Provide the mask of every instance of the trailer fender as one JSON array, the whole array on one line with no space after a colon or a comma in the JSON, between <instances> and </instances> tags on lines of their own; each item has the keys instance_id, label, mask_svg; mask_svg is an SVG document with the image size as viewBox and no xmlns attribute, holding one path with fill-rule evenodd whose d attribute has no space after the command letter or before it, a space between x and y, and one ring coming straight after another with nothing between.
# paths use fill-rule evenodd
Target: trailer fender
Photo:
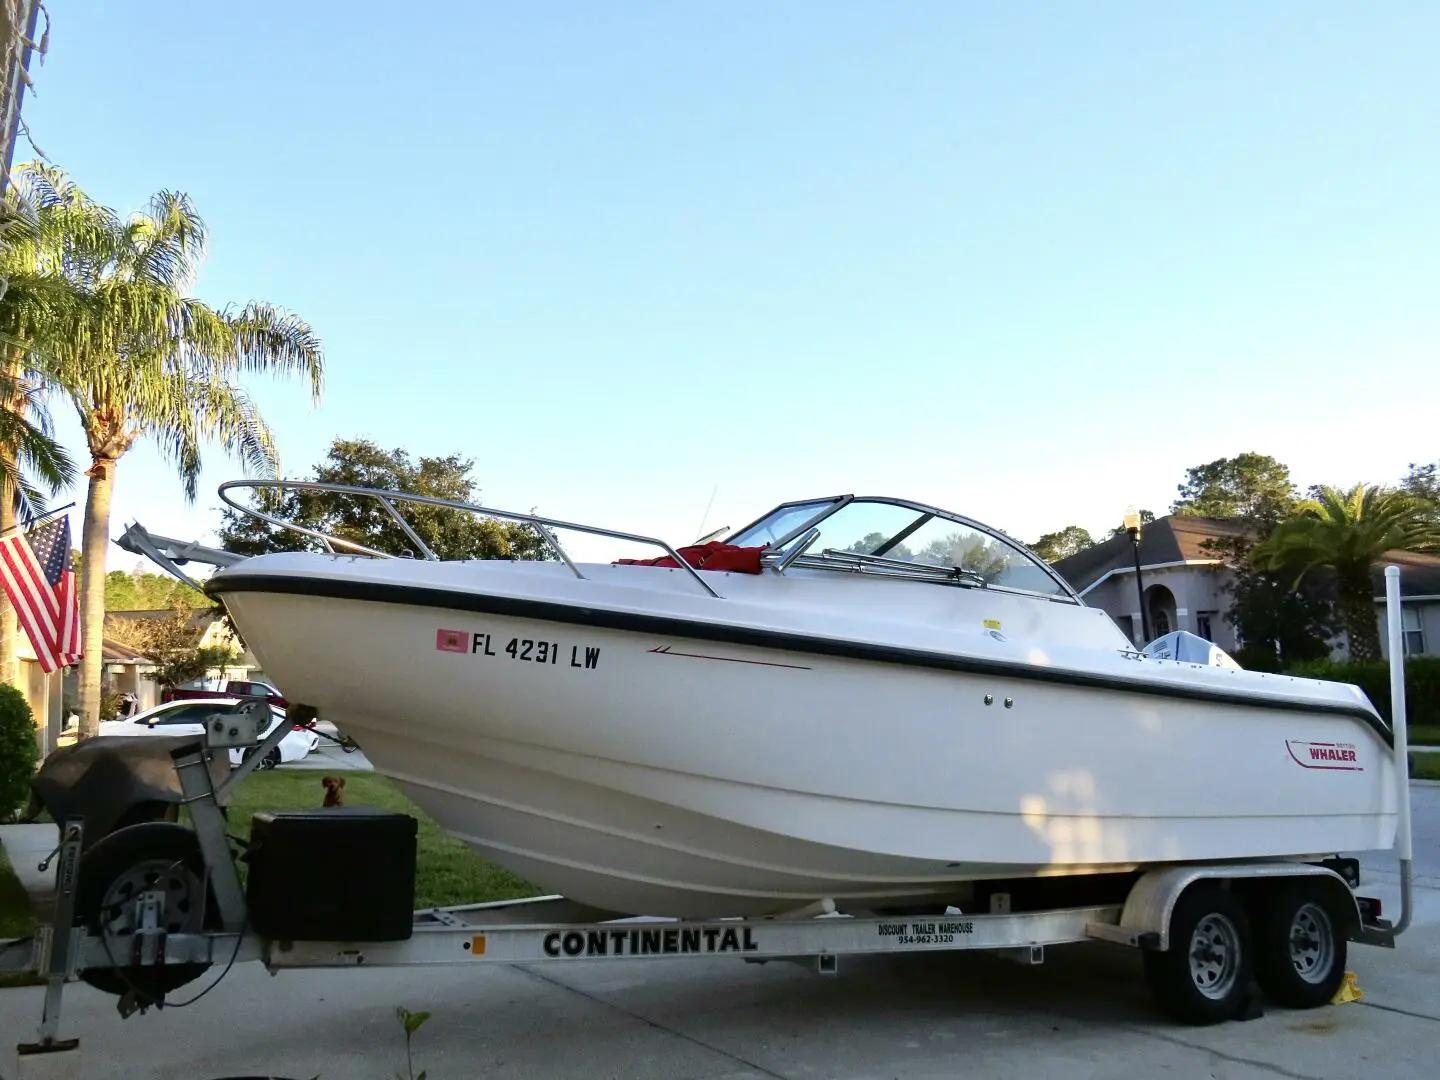
<instances>
[{"instance_id":1,"label":"trailer fender","mask_svg":"<svg viewBox=\"0 0 1440 1080\"><path fill-rule=\"evenodd\" d=\"M1141 949L1168 951L1171 917L1176 903L1186 889L1199 881L1220 881L1239 891L1252 892L1253 888L1301 877L1324 878L1335 898L1335 910L1342 920L1346 936L1353 939L1362 929L1362 916L1359 903L1349 885L1339 873L1327 867L1302 863L1253 864L1169 867L1145 872L1132 888L1124 904L1118 924L1090 924L1087 929L1088 936Z\"/></svg>"}]
</instances>

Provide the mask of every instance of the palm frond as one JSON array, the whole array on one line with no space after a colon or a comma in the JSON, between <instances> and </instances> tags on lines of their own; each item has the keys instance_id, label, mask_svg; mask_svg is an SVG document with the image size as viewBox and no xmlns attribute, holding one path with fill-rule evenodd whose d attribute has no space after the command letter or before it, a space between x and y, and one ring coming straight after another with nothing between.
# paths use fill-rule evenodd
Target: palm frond
<instances>
[{"instance_id":1,"label":"palm frond","mask_svg":"<svg viewBox=\"0 0 1440 1080\"><path fill-rule=\"evenodd\" d=\"M269 479L278 478L280 471L280 459L273 435L249 395L240 387L213 381L198 385L197 420L203 435L216 439L228 453L240 459L248 476Z\"/></svg>"},{"instance_id":2,"label":"palm frond","mask_svg":"<svg viewBox=\"0 0 1440 1080\"><path fill-rule=\"evenodd\" d=\"M235 342L234 365L242 371L300 375L309 379L313 402L319 402L322 393L324 373L323 350L319 339L309 324L295 315L281 312L271 305L257 301L249 303L238 315L227 315L226 320Z\"/></svg>"},{"instance_id":3,"label":"palm frond","mask_svg":"<svg viewBox=\"0 0 1440 1080\"><path fill-rule=\"evenodd\" d=\"M23 190L0 214L0 231L10 229L18 243L0 259L0 273L13 270L24 286L11 305L0 296L0 333L10 333L19 362L49 387L61 389L77 410L94 460L117 461L137 439L152 434L179 473L189 499L195 499L203 445L215 439L251 473L278 475L278 455L273 436L252 400L235 384L237 374L266 371L305 377L317 401L323 384L323 356L318 338L303 320L256 301L237 312L217 310L187 294L209 244L205 225L186 193L164 190L155 194L142 211L123 219L90 199L59 169L43 164L21 168Z\"/></svg>"},{"instance_id":4,"label":"palm frond","mask_svg":"<svg viewBox=\"0 0 1440 1080\"><path fill-rule=\"evenodd\" d=\"M0 478L13 484L22 501L22 509L40 499L38 483L53 495L74 483L78 469L63 447L53 436L53 423L47 409L34 401L38 390L25 384L10 372L0 371L0 400L8 404L0 410Z\"/></svg>"},{"instance_id":5,"label":"palm frond","mask_svg":"<svg viewBox=\"0 0 1440 1080\"><path fill-rule=\"evenodd\" d=\"M208 235L205 225L187 195L179 192L161 191L152 196L146 213L133 215L126 227L127 239L124 272L126 276L162 285L177 293L187 291L193 284L208 246Z\"/></svg>"}]
</instances>

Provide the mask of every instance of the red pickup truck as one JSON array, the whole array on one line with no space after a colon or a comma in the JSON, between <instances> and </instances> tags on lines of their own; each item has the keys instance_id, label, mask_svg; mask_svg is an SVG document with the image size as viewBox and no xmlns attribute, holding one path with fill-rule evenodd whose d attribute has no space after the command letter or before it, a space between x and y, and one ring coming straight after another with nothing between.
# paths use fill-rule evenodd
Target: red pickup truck
<instances>
[{"instance_id":1,"label":"red pickup truck","mask_svg":"<svg viewBox=\"0 0 1440 1080\"><path fill-rule=\"evenodd\" d=\"M221 691L189 687L167 687L162 689L160 699L161 703L183 699L191 699L262 696L281 709L287 708L287 701L273 685L259 681L237 680L228 680Z\"/></svg>"}]
</instances>

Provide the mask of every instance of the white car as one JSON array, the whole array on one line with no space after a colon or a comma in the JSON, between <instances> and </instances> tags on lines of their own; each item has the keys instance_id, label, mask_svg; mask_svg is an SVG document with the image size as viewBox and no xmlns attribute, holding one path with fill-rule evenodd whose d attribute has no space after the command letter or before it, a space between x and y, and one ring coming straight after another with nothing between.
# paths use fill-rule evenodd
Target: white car
<instances>
[{"instance_id":1,"label":"white car","mask_svg":"<svg viewBox=\"0 0 1440 1080\"><path fill-rule=\"evenodd\" d=\"M178 735L199 735L205 733L204 722L212 714L238 704L243 699L236 697L217 697L201 699L182 699L161 704L132 716L99 723L99 736ZM292 728L257 768L270 769L277 764L302 760L319 746L319 737L313 730ZM286 722L284 711L271 705L272 719L261 738L268 736L277 724ZM243 751L232 748L229 752L232 766L240 765Z\"/></svg>"}]
</instances>

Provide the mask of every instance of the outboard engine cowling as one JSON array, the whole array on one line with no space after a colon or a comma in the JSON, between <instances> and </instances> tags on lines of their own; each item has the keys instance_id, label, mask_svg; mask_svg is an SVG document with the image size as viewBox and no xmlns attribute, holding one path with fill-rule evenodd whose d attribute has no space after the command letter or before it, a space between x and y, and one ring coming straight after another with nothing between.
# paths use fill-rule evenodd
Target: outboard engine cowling
<instances>
[{"instance_id":1,"label":"outboard engine cowling","mask_svg":"<svg viewBox=\"0 0 1440 1080\"><path fill-rule=\"evenodd\" d=\"M1142 655L1150 658L1173 660L1211 666L1239 669L1240 665L1223 650L1207 639L1185 631L1174 631L1155 639L1142 650Z\"/></svg>"}]
</instances>

